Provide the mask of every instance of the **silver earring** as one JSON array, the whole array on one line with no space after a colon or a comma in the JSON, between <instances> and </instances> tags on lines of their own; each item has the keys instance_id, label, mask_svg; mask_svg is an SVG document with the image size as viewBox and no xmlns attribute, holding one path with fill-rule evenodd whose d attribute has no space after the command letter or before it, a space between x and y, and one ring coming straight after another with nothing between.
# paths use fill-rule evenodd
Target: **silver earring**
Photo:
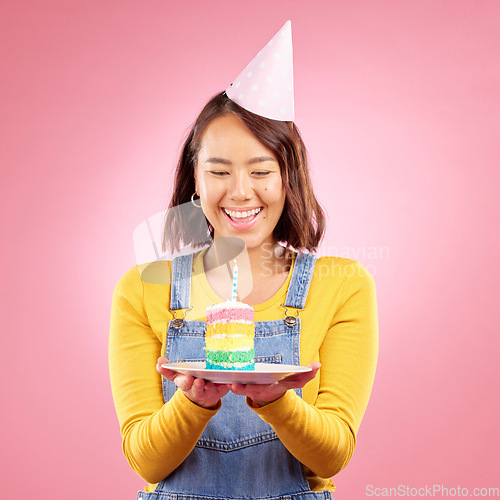
<instances>
[{"instance_id":1,"label":"silver earring","mask_svg":"<svg viewBox=\"0 0 500 500\"><path fill-rule=\"evenodd\" d=\"M191 202L195 207L200 208L201 208L201 201L199 205L196 204L194 200L194 197L196 193L193 193L191 197Z\"/></svg>"}]
</instances>

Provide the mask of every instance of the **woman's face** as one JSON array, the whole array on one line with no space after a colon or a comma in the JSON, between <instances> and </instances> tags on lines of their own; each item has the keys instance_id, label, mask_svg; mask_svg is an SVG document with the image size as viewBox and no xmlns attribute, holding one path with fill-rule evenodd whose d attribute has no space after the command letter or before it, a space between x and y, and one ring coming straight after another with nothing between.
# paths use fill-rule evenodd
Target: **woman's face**
<instances>
[{"instance_id":1,"label":"woman's face","mask_svg":"<svg viewBox=\"0 0 500 500\"><path fill-rule=\"evenodd\" d=\"M234 114L226 114L215 119L208 125L202 136L197 166L195 170L195 185L204 213L214 229L214 237L234 237L242 239L249 250L267 243L274 244L273 231L283 211L285 200L285 194L278 162L273 152L261 143L243 124Z\"/></svg>"}]
</instances>

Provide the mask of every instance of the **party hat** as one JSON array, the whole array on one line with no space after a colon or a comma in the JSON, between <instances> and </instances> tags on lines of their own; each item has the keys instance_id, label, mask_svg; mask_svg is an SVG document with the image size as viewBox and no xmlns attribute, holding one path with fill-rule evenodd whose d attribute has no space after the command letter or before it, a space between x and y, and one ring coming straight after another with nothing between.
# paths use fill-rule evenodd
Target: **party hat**
<instances>
[{"instance_id":1,"label":"party hat","mask_svg":"<svg viewBox=\"0 0 500 500\"><path fill-rule=\"evenodd\" d=\"M291 21L287 21L279 31L246 67L230 85L226 91L228 97L242 107L254 113L267 118L282 121L294 121L293 56L291 28Z\"/></svg>"}]
</instances>

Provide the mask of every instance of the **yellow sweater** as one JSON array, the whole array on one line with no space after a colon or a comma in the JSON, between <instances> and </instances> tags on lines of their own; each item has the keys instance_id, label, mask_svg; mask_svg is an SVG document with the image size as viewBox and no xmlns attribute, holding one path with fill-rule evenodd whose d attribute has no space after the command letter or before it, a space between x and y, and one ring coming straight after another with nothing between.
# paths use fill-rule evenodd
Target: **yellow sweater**
<instances>
[{"instance_id":1,"label":"yellow sweater","mask_svg":"<svg viewBox=\"0 0 500 500\"><path fill-rule=\"evenodd\" d=\"M262 408L248 407L270 424L284 445L302 464L312 490L336 489L330 479L347 465L354 451L356 436L369 400L375 372L378 348L378 326L374 280L361 264L352 260L334 257L319 257L317 261L305 308L300 314L301 322L300 353L302 366L318 360L322 365L319 374L303 388L303 400L290 390L278 400ZM109 355L112 391L121 431L123 452L133 470L150 484L145 489L151 491L181 463L192 450L209 420L219 409L209 410L193 404L179 389L166 404L163 400L161 378L155 369L157 359L164 351L167 327L172 316L168 309L170 302L170 262L158 262L151 265L132 267L119 281L114 291L111 317ZM205 320L206 306L223 301L211 289L203 272L201 252L194 258L191 294L192 310L187 313L187 320ZM255 306L255 321L272 320L285 317L280 304L284 303L293 267L285 283L270 300Z\"/></svg>"}]
</instances>

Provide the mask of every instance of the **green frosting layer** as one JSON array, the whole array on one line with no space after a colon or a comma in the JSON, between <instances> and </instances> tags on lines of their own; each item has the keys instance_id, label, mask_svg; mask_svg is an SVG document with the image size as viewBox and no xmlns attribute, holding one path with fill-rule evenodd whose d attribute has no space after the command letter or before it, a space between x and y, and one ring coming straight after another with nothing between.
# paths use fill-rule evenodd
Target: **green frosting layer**
<instances>
[{"instance_id":1,"label":"green frosting layer","mask_svg":"<svg viewBox=\"0 0 500 500\"><path fill-rule=\"evenodd\" d=\"M255 355L255 349L250 349L245 351L215 351L207 350L206 352L207 360L213 363L246 363L253 362Z\"/></svg>"},{"instance_id":2,"label":"green frosting layer","mask_svg":"<svg viewBox=\"0 0 500 500\"><path fill-rule=\"evenodd\" d=\"M230 370L247 371L251 371L255 370L255 365L252 361L252 363L235 365L231 365L231 364L228 366L224 365L220 365L216 363L211 363L208 359L206 362L206 368L209 369Z\"/></svg>"}]
</instances>

